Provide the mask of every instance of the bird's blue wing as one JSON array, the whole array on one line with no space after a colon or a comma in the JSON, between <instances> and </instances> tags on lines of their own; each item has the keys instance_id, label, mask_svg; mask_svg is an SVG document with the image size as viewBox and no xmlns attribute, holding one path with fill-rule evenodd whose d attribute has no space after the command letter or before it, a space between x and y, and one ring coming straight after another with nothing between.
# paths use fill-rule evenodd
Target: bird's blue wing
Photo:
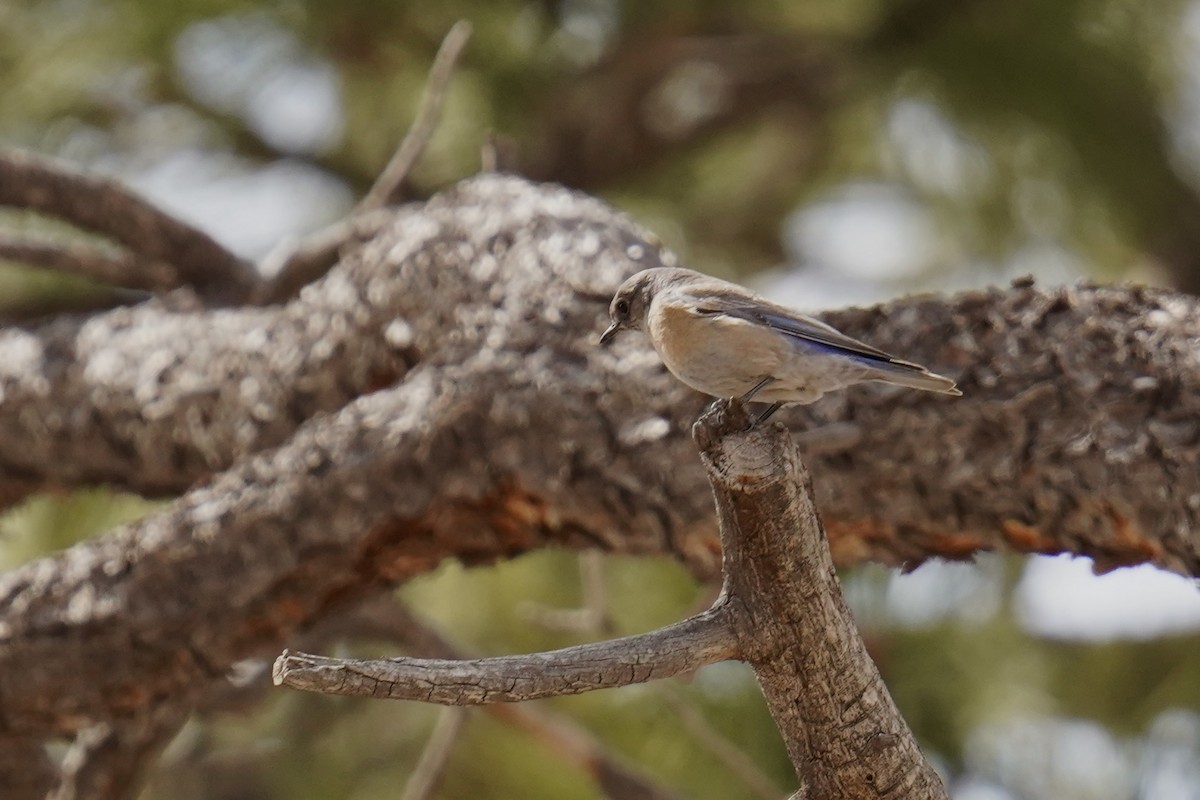
<instances>
[{"instance_id":1,"label":"bird's blue wing","mask_svg":"<svg viewBox=\"0 0 1200 800\"><path fill-rule=\"evenodd\" d=\"M740 303L723 298L717 302L699 304L696 311L704 315L722 315L766 326L791 337L850 356L872 361L909 365L885 352L852 338L817 320L776 307L760 304Z\"/></svg>"}]
</instances>

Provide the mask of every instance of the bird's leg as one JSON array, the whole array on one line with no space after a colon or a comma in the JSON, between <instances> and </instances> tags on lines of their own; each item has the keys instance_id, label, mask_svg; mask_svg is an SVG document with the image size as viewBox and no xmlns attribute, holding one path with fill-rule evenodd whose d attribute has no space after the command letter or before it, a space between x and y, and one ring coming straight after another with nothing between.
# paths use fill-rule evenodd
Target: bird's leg
<instances>
[{"instance_id":1,"label":"bird's leg","mask_svg":"<svg viewBox=\"0 0 1200 800\"><path fill-rule=\"evenodd\" d=\"M773 382L775 378L768 376L761 380L741 397L740 399L742 403L747 403L751 402L754 396L762 389L769 384Z\"/></svg>"},{"instance_id":2,"label":"bird's leg","mask_svg":"<svg viewBox=\"0 0 1200 800\"><path fill-rule=\"evenodd\" d=\"M776 402L771 405L754 420L751 427L755 427L769 419L783 404L782 402Z\"/></svg>"},{"instance_id":3,"label":"bird's leg","mask_svg":"<svg viewBox=\"0 0 1200 800\"><path fill-rule=\"evenodd\" d=\"M775 377L767 376L762 379L741 397L740 400L743 404L747 404L752 401L755 395L766 386L775 381ZM783 403L774 403L765 411L759 416L751 421L750 428L753 428L770 417Z\"/></svg>"}]
</instances>

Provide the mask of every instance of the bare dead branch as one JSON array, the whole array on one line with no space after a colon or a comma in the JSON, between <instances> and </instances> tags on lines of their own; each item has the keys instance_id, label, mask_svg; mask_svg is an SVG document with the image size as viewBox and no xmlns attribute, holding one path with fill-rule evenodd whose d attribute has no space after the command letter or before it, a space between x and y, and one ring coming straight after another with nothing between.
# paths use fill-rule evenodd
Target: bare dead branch
<instances>
[{"instance_id":1,"label":"bare dead branch","mask_svg":"<svg viewBox=\"0 0 1200 800\"><path fill-rule=\"evenodd\" d=\"M296 296L302 288L323 276L337 261L339 252L356 241L364 241L376 235L393 220L393 215L387 208L353 214L303 239L297 244L284 244L265 258L259 268L261 273L268 276L255 291L252 302L261 305L284 302Z\"/></svg>"},{"instance_id":2,"label":"bare dead branch","mask_svg":"<svg viewBox=\"0 0 1200 800\"><path fill-rule=\"evenodd\" d=\"M131 720L102 723L81 731L76 737L63 762L61 779L57 787L47 796L46 800L126 800L136 797L146 769L175 735L187 717L186 710L176 703L168 703L152 711Z\"/></svg>"},{"instance_id":3,"label":"bare dead branch","mask_svg":"<svg viewBox=\"0 0 1200 800\"><path fill-rule=\"evenodd\" d=\"M501 702L513 702L578 693L639 683L692 671L706 664L737 657L723 606L719 605L707 612L649 633L529 655L460 660L399 658L363 660L330 658L284 651L274 666L275 684L322 693L425 701L448 705L480 705Z\"/></svg>"},{"instance_id":4,"label":"bare dead branch","mask_svg":"<svg viewBox=\"0 0 1200 800\"><path fill-rule=\"evenodd\" d=\"M718 731L714 727L682 692L668 681L657 687L675 709L688 733L703 747L730 770L751 792L764 800L776 800L783 793L746 753Z\"/></svg>"},{"instance_id":5,"label":"bare dead branch","mask_svg":"<svg viewBox=\"0 0 1200 800\"><path fill-rule=\"evenodd\" d=\"M151 267L153 274L140 283L172 287L189 285L207 297L228 300L242 298L258 282L252 267L201 231L164 212L113 180L80 172L50 159L12 150L0 151L0 205L27 209L70 222L83 229L111 237L139 258L138 264ZM168 266L176 271L173 276L162 273Z\"/></svg>"},{"instance_id":6,"label":"bare dead branch","mask_svg":"<svg viewBox=\"0 0 1200 800\"><path fill-rule=\"evenodd\" d=\"M405 786L401 800L426 800L434 794L442 777L452 749L458 739L467 717L467 710L459 708L443 708L427 743Z\"/></svg>"},{"instance_id":7,"label":"bare dead branch","mask_svg":"<svg viewBox=\"0 0 1200 800\"><path fill-rule=\"evenodd\" d=\"M443 40L435 57L416 117L403 141L358 207L360 211L380 208L396 200L405 181L430 140L439 120L442 106L454 68L471 34L471 24L461 19L451 29Z\"/></svg>"},{"instance_id":8,"label":"bare dead branch","mask_svg":"<svg viewBox=\"0 0 1200 800\"><path fill-rule=\"evenodd\" d=\"M868 655L841 594L825 535L814 505L812 484L784 427L751 429L745 407L734 401L706 414L695 426L695 436L716 497L724 559L724 592L710 611L651 633L538 654L467 660L397 658L362 660L339 659L283 652L273 670L275 684L329 693L466 705L512 702L576 693L665 677L725 658L743 657L754 669L807 794L825 798L858 798L871 794L949 800L939 777L922 755Z\"/></svg>"},{"instance_id":9,"label":"bare dead branch","mask_svg":"<svg viewBox=\"0 0 1200 800\"><path fill-rule=\"evenodd\" d=\"M180 286L179 274L172 265L162 262L147 262L130 253L114 250L109 252L95 246L31 240L0 239L0 261L10 261L26 265L42 267L116 286L153 291L164 291Z\"/></svg>"},{"instance_id":10,"label":"bare dead branch","mask_svg":"<svg viewBox=\"0 0 1200 800\"><path fill-rule=\"evenodd\" d=\"M579 554L578 562L583 600L578 608L557 608L536 604L525 604L518 610L525 618L549 630L578 633L607 635L613 633L613 623L609 611L604 576L604 555L598 551L588 550Z\"/></svg>"},{"instance_id":11,"label":"bare dead branch","mask_svg":"<svg viewBox=\"0 0 1200 800\"><path fill-rule=\"evenodd\" d=\"M742 404L733 401L705 414L696 424L694 434L714 490L724 555L724 583L733 629L738 638L743 659L751 664L808 797L832 800L871 797L906 797L949 800L940 778L922 754L868 654L844 600L813 498L812 482L789 435L782 426L749 428L749 418Z\"/></svg>"},{"instance_id":12,"label":"bare dead branch","mask_svg":"<svg viewBox=\"0 0 1200 800\"><path fill-rule=\"evenodd\" d=\"M555 756L591 777L600 791L614 800L679 800L675 794L620 757L583 727L567 717L549 713L528 705L494 704L482 707L483 712L525 733ZM428 658L463 660L470 657L446 640L439 632L413 616L407 606L390 597L381 597L365 603L348 616L330 622L330 627L351 638L377 639L403 644L409 652ZM322 623L315 632L319 640L327 631Z\"/></svg>"}]
</instances>

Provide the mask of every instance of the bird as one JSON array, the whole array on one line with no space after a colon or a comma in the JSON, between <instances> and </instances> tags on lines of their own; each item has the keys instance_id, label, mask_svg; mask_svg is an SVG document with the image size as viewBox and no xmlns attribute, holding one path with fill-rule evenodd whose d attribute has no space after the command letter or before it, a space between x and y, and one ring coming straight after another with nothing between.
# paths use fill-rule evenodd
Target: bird
<instances>
[{"instance_id":1,"label":"bird","mask_svg":"<svg viewBox=\"0 0 1200 800\"><path fill-rule=\"evenodd\" d=\"M643 330L667 369L679 380L702 393L718 398L740 397L743 402L759 401L772 404L752 424L763 423L784 404L810 404L829 392L864 382L875 381L961 397L955 381L843 334L827 324L770 301L737 284L685 268L657 267L640 271L623 281L609 304L610 324L600 337L600 345L609 345L621 330Z\"/></svg>"}]
</instances>

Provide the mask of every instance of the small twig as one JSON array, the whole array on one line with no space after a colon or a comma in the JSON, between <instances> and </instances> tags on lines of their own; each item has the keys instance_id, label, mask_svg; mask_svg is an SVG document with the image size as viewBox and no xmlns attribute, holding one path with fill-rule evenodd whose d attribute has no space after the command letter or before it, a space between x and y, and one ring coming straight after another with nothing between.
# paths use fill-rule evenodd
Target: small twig
<instances>
[{"instance_id":1,"label":"small twig","mask_svg":"<svg viewBox=\"0 0 1200 800\"><path fill-rule=\"evenodd\" d=\"M518 170L517 145L512 139L495 132L488 132L481 147L481 172L503 172L516 173Z\"/></svg>"},{"instance_id":2,"label":"small twig","mask_svg":"<svg viewBox=\"0 0 1200 800\"><path fill-rule=\"evenodd\" d=\"M451 752L460 734L466 720L467 712L461 708L443 708L426 745L404 789L401 800L426 800L435 792L442 777Z\"/></svg>"},{"instance_id":3,"label":"small twig","mask_svg":"<svg viewBox=\"0 0 1200 800\"><path fill-rule=\"evenodd\" d=\"M251 302L261 305L284 302L298 294L303 287L323 276L337 261L341 249L352 241L368 239L383 229L395 217L388 209L377 209L370 211L352 214L296 242L286 242L275 248L260 262L259 270L266 278L255 292Z\"/></svg>"},{"instance_id":4,"label":"small twig","mask_svg":"<svg viewBox=\"0 0 1200 800\"><path fill-rule=\"evenodd\" d=\"M258 281L253 268L203 232L166 213L113 180L76 171L53 160L9 149L0 153L0 205L27 209L67 221L83 229L109 236L138 256L140 265L171 265L177 273L167 278L168 288L185 285L193 286L198 292L216 300L236 300L244 297ZM164 276L155 276L151 281L160 286Z\"/></svg>"},{"instance_id":5,"label":"small twig","mask_svg":"<svg viewBox=\"0 0 1200 800\"><path fill-rule=\"evenodd\" d=\"M482 707L485 713L524 732L567 764L592 777L599 791L613 800L636 798L640 800L677 800L677 795L618 756L586 729L569 718L545 712L528 705L495 704ZM389 600L365 604L348 619L350 629L356 634L403 641L411 651L430 657L461 660L466 656L434 629L414 616L404 604Z\"/></svg>"},{"instance_id":6,"label":"small twig","mask_svg":"<svg viewBox=\"0 0 1200 800\"><path fill-rule=\"evenodd\" d=\"M370 660L348 660L285 652L274 662L274 684L323 693L425 701L448 705L476 705L574 694L644 682L694 670L706 664L738 657L738 649L727 623L727 606L721 602L707 612L652 632L536 654L467 660L397 658Z\"/></svg>"},{"instance_id":7,"label":"small twig","mask_svg":"<svg viewBox=\"0 0 1200 800\"><path fill-rule=\"evenodd\" d=\"M782 792L747 754L715 729L674 684L667 682L657 687L675 708L689 734L697 740L719 760L752 792L765 800L777 800Z\"/></svg>"},{"instance_id":8,"label":"small twig","mask_svg":"<svg viewBox=\"0 0 1200 800\"><path fill-rule=\"evenodd\" d=\"M640 800L674 800L678 797L675 793L628 765L586 729L569 719L540 712L528 705L493 705L485 707L486 713L524 732L568 764L591 776L603 795L614 800L633 798Z\"/></svg>"},{"instance_id":9,"label":"small twig","mask_svg":"<svg viewBox=\"0 0 1200 800\"><path fill-rule=\"evenodd\" d=\"M256 291L252 302L263 305L282 302L296 295L303 287L319 278L334 264L343 245L355 238L364 238L380 230L391 217L383 208L398 196L401 187L423 152L434 132L454 68L471 34L471 25L464 20L454 25L443 40L435 57L417 114L409 130L387 165L352 214L295 244L282 244L265 257L259 267L261 274L270 276Z\"/></svg>"},{"instance_id":10,"label":"small twig","mask_svg":"<svg viewBox=\"0 0 1200 800\"><path fill-rule=\"evenodd\" d=\"M47 800L124 800L135 795L146 768L178 731L187 718L186 708L180 704L167 704L152 712L130 720L98 724L79 733L63 761L60 784L47 795Z\"/></svg>"},{"instance_id":11,"label":"small twig","mask_svg":"<svg viewBox=\"0 0 1200 800\"><path fill-rule=\"evenodd\" d=\"M523 609L524 615L533 622L549 630L577 633L612 634L613 623L608 607L603 567L603 554L595 549L581 552L578 559L583 599L579 608L551 608L531 603Z\"/></svg>"},{"instance_id":12,"label":"small twig","mask_svg":"<svg viewBox=\"0 0 1200 800\"><path fill-rule=\"evenodd\" d=\"M159 292L176 288L184 282L173 265L165 262L146 260L128 252L114 249L110 251L97 247L76 243L60 243L27 239L0 239L0 260L51 269L62 273L91 279L109 285Z\"/></svg>"},{"instance_id":13,"label":"small twig","mask_svg":"<svg viewBox=\"0 0 1200 800\"><path fill-rule=\"evenodd\" d=\"M443 40L435 57L416 117L405 138L358 207L360 211L382 207L393 201L431 138L439 118L449 82L458 59L471 33L471 24L463 19L454 25Z\"/></svg>"}]
</instances>

